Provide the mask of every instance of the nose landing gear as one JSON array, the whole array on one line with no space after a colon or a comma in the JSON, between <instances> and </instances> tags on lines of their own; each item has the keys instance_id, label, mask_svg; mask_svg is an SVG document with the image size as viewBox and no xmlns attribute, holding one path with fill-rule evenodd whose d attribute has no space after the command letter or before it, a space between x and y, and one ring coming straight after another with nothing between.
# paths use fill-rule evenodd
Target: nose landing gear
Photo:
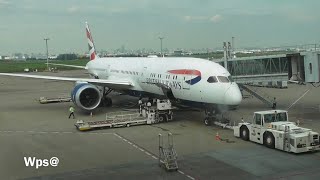
<instances>
[{"instance_id":1,"label":"nose landing gear","mask_svg":"<svg viewBox=\"0 0 320 180\"><path fill-rule=\"evenodd\" d=\"M210 126L214 120L215 118L215 114L217 113L215 109L211 107L210 108L206 108L205 110L205 114L204 123L206 126Z\"/></svg>"}]
</instances>

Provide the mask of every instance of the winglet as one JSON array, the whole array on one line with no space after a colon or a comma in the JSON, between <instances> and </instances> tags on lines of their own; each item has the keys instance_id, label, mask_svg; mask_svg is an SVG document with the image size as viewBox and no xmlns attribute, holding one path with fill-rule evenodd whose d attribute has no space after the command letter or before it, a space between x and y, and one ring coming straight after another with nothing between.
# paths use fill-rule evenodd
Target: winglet
<instances>
[{"instance_id":1,"label":"winglet","mask_svg":"<svg viewBox=\"0 0 320 180\"><path fill-rule=\"evenodd\" d=\"M90 60L96 60L94 59L99 58L97 54L96 53L94 44L93 40L89 27L88 23L86 21L86 34L88 42L90 56Z\"/></svg>"}]
</instances>

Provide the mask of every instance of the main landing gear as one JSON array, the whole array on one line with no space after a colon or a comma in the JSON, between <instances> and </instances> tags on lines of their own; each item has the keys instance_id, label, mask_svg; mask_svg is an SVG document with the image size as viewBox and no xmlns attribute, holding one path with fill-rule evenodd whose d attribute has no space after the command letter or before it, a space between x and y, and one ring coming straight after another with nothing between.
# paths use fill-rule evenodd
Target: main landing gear
<instances>
[{"instance_id":1,"label":"main landing gear","mask_svg":"<svg viewBox=\"0 0 320 180\"><path fill-rule=\"evenodd\" d=\"M109 97L106 96L114 90L110 88L103 87L102 97L101 101L100 106L107 107L113 106L112 105L112 99Z\"/></svg>"}]
</instances>

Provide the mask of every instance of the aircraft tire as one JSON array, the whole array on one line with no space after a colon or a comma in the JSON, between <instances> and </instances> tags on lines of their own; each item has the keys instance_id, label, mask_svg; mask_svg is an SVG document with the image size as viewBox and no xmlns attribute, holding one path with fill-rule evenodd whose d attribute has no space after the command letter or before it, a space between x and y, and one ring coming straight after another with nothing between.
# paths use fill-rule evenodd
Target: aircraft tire
<instances>
[{"instance_id":1,"label":"aircraft tire","mask_svg":"<svg viewBox=\"0 0 320 180\"><path fill-rule=\"evenodd\" d=\"M207 116L204 120L204 124L207 126L210 126L211 125L211 121Z\"/></svg>"}]
</instances>

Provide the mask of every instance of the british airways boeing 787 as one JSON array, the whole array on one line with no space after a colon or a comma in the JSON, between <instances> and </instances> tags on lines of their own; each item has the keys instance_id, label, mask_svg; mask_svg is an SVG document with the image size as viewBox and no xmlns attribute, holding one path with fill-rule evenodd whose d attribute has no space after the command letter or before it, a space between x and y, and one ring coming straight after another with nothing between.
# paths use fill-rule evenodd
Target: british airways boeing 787
<instances>
[{"instance_id":1,"label":"british airways boeing 787","mask_svg":"<svg viewBox=\"0 0 320 180\"><path fill-rule=\"evenodd\" d=\"M106 100L110 103L110 99L105 96L112 90L125 93L136 97L168 98L173 101L191 106L196 106L204 109L208 112L216 112L223 107L230 107L239 105L242 99L241 93L237 84L232 79L229 72L225 68L214 62L207 60L197 58L177 57L147 57L125 58L110 58L112 57L101 58L96 54L94 44L88 24L86 24L86 33L88 41L90 53L90 61L85 66L64 65L68 66L85 69L89 72L91 78L86 79L82 78L73 78L50 76L4 73L0 73L0 75L55 80L77 82L71 93L72 100L76 106L82 109L90 111L98 107L101 102ZM210 124L208 118L205 118L205 124ZM103 92L98 88L103 86ZM105 93L105 87L110 88Z\"/></svg>"}]
</instances>

